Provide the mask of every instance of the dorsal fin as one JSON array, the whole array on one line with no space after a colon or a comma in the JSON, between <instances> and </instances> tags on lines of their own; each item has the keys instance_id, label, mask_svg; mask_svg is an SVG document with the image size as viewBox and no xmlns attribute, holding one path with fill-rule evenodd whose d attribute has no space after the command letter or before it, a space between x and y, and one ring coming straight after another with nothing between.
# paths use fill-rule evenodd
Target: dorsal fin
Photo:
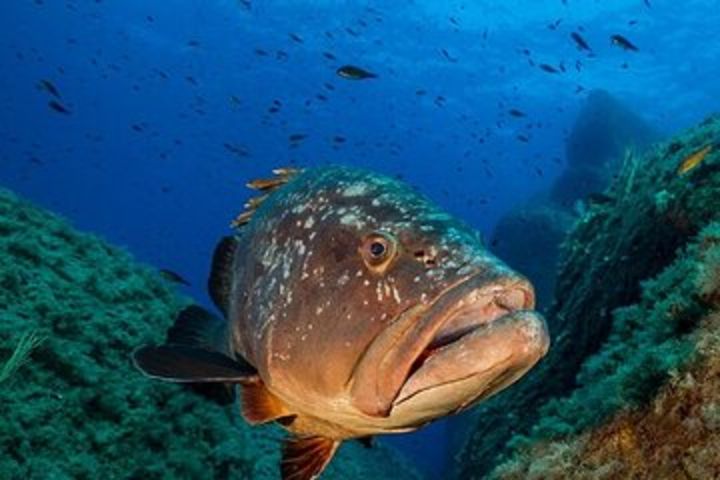
<instances>
[{"instance_id":1,"label":"dorsal fin","mask_svg":"<svg viewBox=\"0 0 720 480\"><path fill-rule=\"evenodd\" d=\"M253 425L283 419L288 420L280 422L284 424L288 423L290 417L294 417L286 408L282 401L271 393L262 382L245 385L242 390L242 414L246 421Z\"/></svg>"},{"instance_id":2,"label":"dorsal fin","mask_svg":"<svg viewBox=\"0 0 720 480\"><path fill-rule=\"evenodd\" d=\"M213 256L210 275L208 281L208 288L209 294L215 305L226 317L229 304L229 299L232 287L232 271L233 261L237 244L237 239L232 236L227 236L222 238L216 247Z\"/></svg>"},{"instance_id":3,"label":"dorsal fin","mask_svg":"<svg viewBox=\"0 0 720 480\"><path fill-rule=\"evenodd\" d=\"M269 178L252 180L246 184L248 188L262 192L260 196L249 199L245 205L245 210L238 214L231 223L231 227L236 228L241 227L250 221L256 209L268 198L271 193L290 181L295 175L299 173L299 169L289 168L279 168L271 171L276 176Z\"/></svg>"},{"instance_id":4,"label":"dorsal fin","mask_svg":"<svg viewBox=\"0 0 720 480\"><path fill-rule=\"evenodd\" d=\"M167 332L166 344L171 344L195 347L227 353L226 343L226 322L197 305L190 305L179 312L173 325Z\"/></svg>"},{"instance_id":5,"label":"dorsal fin","mask_svg":"<svg viewBox=\"0 0 720 480\"><path fill-rule=\"evenodd\" d=\"M341 441L319 436L309 436L311 437L293 438L287 439L283 448L281 466L281 472L282 480L312 480L318 478L333 457Z\"/></svg>"}]
</instances>

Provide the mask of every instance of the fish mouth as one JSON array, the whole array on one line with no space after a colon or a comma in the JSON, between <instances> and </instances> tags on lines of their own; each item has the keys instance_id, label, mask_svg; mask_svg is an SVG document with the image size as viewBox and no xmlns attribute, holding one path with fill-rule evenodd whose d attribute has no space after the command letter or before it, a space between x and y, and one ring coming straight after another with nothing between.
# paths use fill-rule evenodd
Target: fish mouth
<instances>
[{"instance_id":1,"label":"fish mouth","mask_svg":"<svg viewBox=\"0 0 720 480\"><path fill-rule=\"evenodd\" d=\"M430 416L440 416L464 407L487 392L491 394L518 378L547 352L549 342L547 328L541 316L533 311L535 300L534 289L526 279L510 272L501 265L465 277L436 297L432 303L417 305L407 310L375 339L364 353L353 373L351 390L352 402L364 414L374 417L389 417L399 410L411 410L417 397L429 404L422 406ZM441 393L454 385L459 387L434 406L427 398L435 393ZM498 384L489 392L491 384ZM499 381L506 376L508 381Z\"/></svg>"},{"instance_id":2,"label":"fish mouth","mask_svg":"<svg viewBox=\"0 0 720 480\"><path fill-rule=\"evenodd\" d=\"M420 336L404 380L393 402L393 411L407 409L407 404L415 403L414 408L427 412L429 417L459 411L503 389L518 379L548 352L550 337L543 317L533 310L535 303L534 289L525 278L515 277L487 282L479 275L462 283L443 295L426 314L424 323L435 326L428 334Z\"/></svg>"}]
</instances>

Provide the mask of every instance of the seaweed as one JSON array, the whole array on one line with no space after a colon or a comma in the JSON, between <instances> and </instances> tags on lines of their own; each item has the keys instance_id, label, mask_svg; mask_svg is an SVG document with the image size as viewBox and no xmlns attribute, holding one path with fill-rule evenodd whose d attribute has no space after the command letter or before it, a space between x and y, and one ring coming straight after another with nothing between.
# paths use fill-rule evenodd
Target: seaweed
<instances>
[{"instance_id":1,"label":"seaweed","mask_svg":"<svg viewBox=\"0 0 720 480\"><path fill-rule=\"evenodd\" d=\"M45 338L36 331L30 331L21 336L15 348L10 356L0 367L0 384L6 381L28 361L32 351L42 344Z\"/></svg>"}]
</instances>

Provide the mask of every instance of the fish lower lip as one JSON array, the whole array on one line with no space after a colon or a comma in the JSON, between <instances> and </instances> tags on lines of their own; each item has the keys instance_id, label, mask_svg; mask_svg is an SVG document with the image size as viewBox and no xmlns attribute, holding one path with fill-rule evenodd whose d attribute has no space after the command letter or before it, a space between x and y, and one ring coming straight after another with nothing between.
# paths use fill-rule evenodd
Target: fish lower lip
<instances>
[{"instance_id":1,"label":"fish lower lip","mask_svg":"<svg viewBox=\"0 0 720 480\"><path fill-rule=\"evenodd\" d=\"M429 346L419 357L394 402L394 409L405 411L419 406L420 410L440 415L466 408L480 399L492 395L515 381L547 353L550 342L546 324L542 317L534 311L521 309L508 312L490 321L468 330L452 341L439 346Z\"/></svg>"},{"instance_id":2,"label":"fish lower lip","mask_svg":"<svg viewBox=\"0 0 720 480\"><path fill-rule=\"evenodd\" d=\"M526 287L523 282L508 288L496 289L485 289L473 291L458 303L466 302L468 306L450 314L431 341L415 360L408 373L407 379L417 372L430 357L442 350L459 341L464 337L487 327L492 323L514 312L534 307L534 296L532 290Z\"/></svg>"}]
</instances>

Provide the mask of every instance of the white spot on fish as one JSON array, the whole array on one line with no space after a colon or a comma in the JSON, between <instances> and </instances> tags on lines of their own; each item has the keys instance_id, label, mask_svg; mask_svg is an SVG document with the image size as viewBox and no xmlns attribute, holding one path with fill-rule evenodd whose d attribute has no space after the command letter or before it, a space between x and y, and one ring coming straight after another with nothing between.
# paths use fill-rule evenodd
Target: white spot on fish
<instances>
[{"instance_id":1,"label":"white spot on fish","mask_svg":"<svg viewBox=\"0 0 720 480\"><path fill-rule=\"evenodd\" d=\"M401 302L401 298L398 290L394 285L392 288L393 296L396 302L396 303L400 304Z\"/></svg>"}]
</instances>

